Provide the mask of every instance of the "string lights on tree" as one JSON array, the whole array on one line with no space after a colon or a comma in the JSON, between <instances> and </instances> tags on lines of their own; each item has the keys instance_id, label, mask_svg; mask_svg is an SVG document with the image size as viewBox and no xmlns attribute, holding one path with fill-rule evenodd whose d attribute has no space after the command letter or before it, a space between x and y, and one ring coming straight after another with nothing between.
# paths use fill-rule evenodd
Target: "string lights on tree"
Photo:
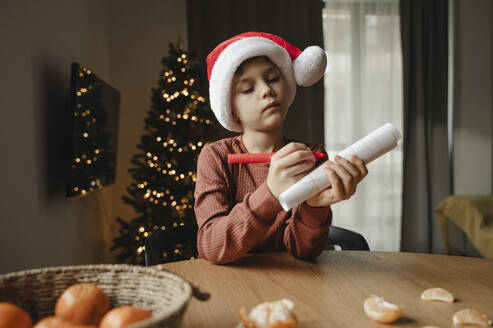
<instances>
[{"instance_id":1,"label":"string lights on tree","mask_svg":"<svg viewBox=\"0 0 493 328\"><path fill-rule=\"evenodd\" d=\"M193 194L196 178L196 165L198 156L204 145L213 141L209 139L217 130L217 125L212 115L207 98L207 88L201 84L201 71L199 66L181 44L175 45L171 43L169 47L169 55L162 59L163 68L158 83L158 88L152 89L152 105L145 120L145 132L137 146L139 152L130 160L133 165L129 170L134 180L127 189L129 195L122 196L123 200L134 208L137 216L129 221L118 218L120 235L114 240L113 251L117 252L117 261L138 264L144 264L145 240L157 231L166 231L181 238L177 243L175 238L163 249L161 262L167 262L193 258L197 256L196 243L196 235L197 227L193 210Z\"/></svg>"}]
</instances>

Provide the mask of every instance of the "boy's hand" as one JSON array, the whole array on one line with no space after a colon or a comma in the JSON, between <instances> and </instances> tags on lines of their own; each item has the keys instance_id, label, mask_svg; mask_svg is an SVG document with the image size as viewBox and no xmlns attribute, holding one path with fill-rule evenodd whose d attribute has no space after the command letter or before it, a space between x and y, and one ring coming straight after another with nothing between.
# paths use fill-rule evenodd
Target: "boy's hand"
<instances>
[{"instance_id":1,"label":"boy's hand","mask_svg":"<svg viewBox=\"0 0 493 328\"><path fill-rule=\"evenodd\" d=\"M302 178L315 166L316 159L309 147L300 143L291 142L276 152L271 158L267 179L267 185L274 196L278 199L281 192L282 192Z\"/></svg>"},{"instance_id":2,"label":"boy's hand","mask_svg":"<svg viewBox=\"0 0 493 328\"><path fill-rule=\"evenodd\" d=\"M326 165L326 172L330 181L331 186L306 201L309 206L318 207L328 206L337 202L348 199L355 193L357 185L368 173L366 166L362 160L353 155L349 161L339 156L335 156L335 162L328 161L321 165Z\"/></svg>"}]
</instances>

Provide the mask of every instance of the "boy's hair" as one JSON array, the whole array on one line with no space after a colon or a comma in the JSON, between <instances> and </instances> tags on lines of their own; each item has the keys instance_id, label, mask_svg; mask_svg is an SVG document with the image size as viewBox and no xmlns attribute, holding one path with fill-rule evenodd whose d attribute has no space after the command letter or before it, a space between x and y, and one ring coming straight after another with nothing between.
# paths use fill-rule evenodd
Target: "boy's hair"
<instances>
[{"instance_id":1,"label":"boy's hair","mask_svg":"<svg viewBox=\"0 0 493 328\"><path fill-rule=\"evenodd\" d=\"M263 55L261 56L256 56L249 58L245 60L239 65L234 74L235 76L239 74L243 74L243 69L244 65L259 59L262 58L268 61L277 67L268 56Z\"/></svg>"},{"instance_id":2,"label":"boy's hair","mask_svg":"<svg viewBox=\"0 0 493 328\"><path fill-rule=\"evenodd\" d=\"M327 60L324 50L317 46L311 46L302 51L276 35L258 32L246 32L233 37L216 46L207 57L207 71L209 82L210 105L217 119L226 129L236 132L242 132L242 127L232 118L230 93L232 80L239 66L246 61L259 56L267 56L272 63L276 65L286 82L289 98L286 106L290 106L294 99L297 85L308 86L316 83L324 74Z\"/></svg>"}]
</instances>

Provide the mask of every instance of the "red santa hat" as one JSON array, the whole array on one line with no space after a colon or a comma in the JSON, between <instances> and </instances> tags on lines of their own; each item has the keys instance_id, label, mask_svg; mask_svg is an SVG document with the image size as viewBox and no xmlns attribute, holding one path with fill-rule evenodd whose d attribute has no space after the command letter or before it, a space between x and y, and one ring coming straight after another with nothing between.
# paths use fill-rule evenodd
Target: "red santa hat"
<instances>
[{"instance_id":1,"label":"red santa hat","mask_svg":"<svg viewBox=\"0 0 493 328\"><path fill-rule=\"evenodd\" d=\"M250 58L258 56L267 56L273 63L277 65L287 83L289 98L288 107L293 102L296 91L296 85L307 86L315 84L324 74L327 62L324 50L317 46L310 46L302 51L276 35L258 32L247 32L235 36L223 42L210 52L206 59L209 84L210 101L211 107L218 120L226 129L236 132L242 132L241 126L233 120L230 99L231 84L234 74L241 63Z\"/></svg>"}]
</instances>

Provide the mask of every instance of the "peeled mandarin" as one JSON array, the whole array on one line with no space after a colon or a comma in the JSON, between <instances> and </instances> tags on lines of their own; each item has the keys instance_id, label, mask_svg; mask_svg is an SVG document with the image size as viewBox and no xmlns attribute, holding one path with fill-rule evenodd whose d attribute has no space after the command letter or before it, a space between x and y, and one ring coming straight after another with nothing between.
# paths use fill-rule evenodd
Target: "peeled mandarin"
<instances>
[{"instance_id":1,"label":"peeled mandarin","mask_svg":"<svg viewBox=\"0 0 493 328\"><path fill-rule=\"evenodd\" d=\"M384 323L390 323L398 319L402 315L403 309L398 305L390 303L386 301L380 296L373 295L364 301L364 310L367 315L372 319L379 322Z\"/></svg>"},{"instance_id":2,"label":"peeled mandarin","mask_svg":"<svg viewBox=\"0 0 493 328\"><path fill-rule=\"evenodd\" d=\"M423 291L421 295L421 299L427 301L436 301L449 303L453 303L454 301L454 296L448 291L442 288L431 288L424 291Z\"/></svg>"},{"instance_id":3,"label":"peeled mandarin","mask_svg":"<svg viewBox=\"0 0 493 328\"><path fill-rule=\"evenodd\" d=\"M239 312L240 312L240 317L242 321L244 327L246 328L250 328L251 325L247 315L246 314L245 309L242 307Z\"/></svg>"},{"instance_id":4,"label":"peeled mandarin","mask_svg":"<svg viewBox=\"0 0 493 328\"><path fill-rule=\"evenodd\" d=\"M471 309L463 309L456 312L453 316L453 324L457 326L471 326L469 325L475 326L486 327L491 325L492 321L490 320L484 315L475 310Z\"/></svg>"},{"instance_id":5,"label":"peeled mandarin","mask_svg":"<svg viewBox=\"0 0 493 328\"><path fill-rule=\"evenodd\" d=\"M275 321L269 324L268 327L269 328L297 328L297 320L293 319L290 319L286 321Z\"/></svg>"},{"instance_id":6,"label":"peeled mandarin","mask_svg":"<svg viewBox=\"0 0 493 328\"><path fill-rule=\"evenodd\" d=\"M294 307L294 303L287 299L282 299L278 301L261 303L253 308L247 317L244 307L240 309L240 316L245 328L297 328L297 318L292 311Z\"/></svg>"}]
</instances>

